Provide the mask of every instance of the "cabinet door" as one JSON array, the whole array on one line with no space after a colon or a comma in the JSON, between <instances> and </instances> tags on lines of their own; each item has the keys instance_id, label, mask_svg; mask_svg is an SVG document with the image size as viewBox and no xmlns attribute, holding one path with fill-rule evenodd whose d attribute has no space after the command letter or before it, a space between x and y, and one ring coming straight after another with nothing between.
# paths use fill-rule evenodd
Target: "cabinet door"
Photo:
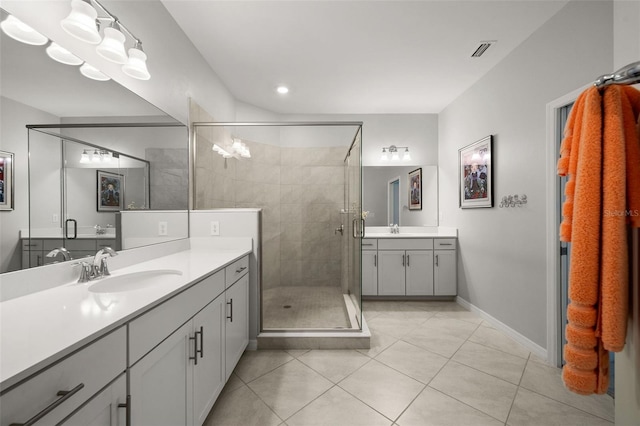
<instances>
[{"instance_id":1,"label":"cabinet door","mask_svg":"<svg viewBox=\"0 0 640 426\"><path fill-rule=\"evenodd\" d=\"M362 251L362 296L373 296L378 295L378 284L377 251Z\"/></svg>"},{"instance_id":2,"label":"cabinet door","mask_svg":"<svg viewBox=\"0 0 640 426\"><path fill-rule=\"evenodd\" d=\"M229 378L232 372L243 353L248 343L248 325L249 321L248 310L248 275L247 274L226 290L226 318L225 361L226 370L225 381Z\"/></svg>"},{"instance_id":3,"label":"cabinet door","mask_svg":"<svg viewBox=\"0 0 640 426\"><path fill-rule=\"evenodd\" d=\"M434 262L434 294L437 296L455 296L457 293L457 278L456 255L456 250L436 250L434 253L435 257Z\"/></svg>"},{"instance_id":4,"label":"cabinet door","mask_svg":"<svg viewBox=\"0 0 640 426\"><path fill-rule=\"evenodd\" d=\"M191 320L181 327L134 365L130 369L131 420L133 425L173 426L191 424L192 407L186 402L191 400L191 362L188 357L193 354L192 342L188 338L193 326Z\"/></svg>"},{"instance_id":5,"label":"cabinet door","mask_svg":"<svg viewBox=\"0 0 640 426\"><path fill-rule=\"evenodd\" d=\"M203 424L216 399L220 393L226 381L224 366L224 308L225 302L224 297L220 296L208 305L193 318L194 331L200 351L196 355L198 359L198 364L193 363L193 402L194 424L199 426Z\"/></svg>"},{"instance_id":6,"label":"cabinet door","mask_svg":"<svg viewBox=\"0 0 640 426\"><path fill-rule=\"evenodd\" d=\"M119 407L119 404L126 404L126 377L123 373L118 379L109 386L103 390L72 416L62 423L66 426L126 426L126 407Z\"/></svg>"},{"instance_id":7,"label":"cabinet door","mask_svg":"<svg viewBox=\"0 0 640 426\"><path fill-rule=\"evenodd\" d=\"M433 272L434 268L433 259L433 251L418 251L412 250L406 252L406 295L426 296L430 296L434 294L433 283Z\"/></svg>"},{"instance_id":8,"label":"cabinet door","mask_svg":"<svg viewBox=\"0 0 640 426\"><path fill-rule=\"evenodd\" d=\"M378 295L405 295L405 263L406 259L404 251L382 251L378 250Z\"/></svg>"}]
</instances>

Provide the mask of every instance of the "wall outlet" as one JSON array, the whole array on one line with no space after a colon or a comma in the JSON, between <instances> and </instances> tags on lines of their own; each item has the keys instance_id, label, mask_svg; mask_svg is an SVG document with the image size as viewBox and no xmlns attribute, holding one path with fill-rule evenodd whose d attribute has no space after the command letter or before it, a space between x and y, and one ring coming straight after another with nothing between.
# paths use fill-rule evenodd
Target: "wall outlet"
<instances>
[{"instance_id":1,"label":"wall outlet","mask_svg":"<svg viewBox=\"0 0 640 426\"><path fill-rule=\"evenodd\" d=\"M52 214L52 223L57 223L59 222L59 218L58 214Z\"/></svg>"},{"instance_id":2,"label":"wall outlet","mask_svg":"<svg viewBox=\"0 0 640 426\"><path fill-rule=\"evenodd\" d=\"M162 221L158 222L158 235L160 236L164 236L168 235L168 223L165 221Z\"/></svg>"},{"instance_id":3,"label":"wall outlet","mask_svg":"<svg viewBox=\"0 0 640 426\"><path fill-rule=\"evenodd\" d=\"M217 221L214 221L210 222L211 231L211 235L214 236L218 236L220 235L220 231L219 222Z\"/></svg>"}]
</instances>

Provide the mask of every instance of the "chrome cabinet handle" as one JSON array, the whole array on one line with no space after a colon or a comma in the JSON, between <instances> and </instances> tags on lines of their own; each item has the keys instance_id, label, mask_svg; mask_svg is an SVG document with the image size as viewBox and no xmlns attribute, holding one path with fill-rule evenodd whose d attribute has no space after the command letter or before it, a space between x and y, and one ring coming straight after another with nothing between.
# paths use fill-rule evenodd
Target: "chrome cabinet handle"
<instances>
[{"instance_id":1,"label":"chrome cabinet handle","mask_svg":"<svg viewBox=\"0 0 640 426\"><path fill-rule=\"evenodd\" d=\"M374 267L377 267L377 254L374 254Z\"/></svg>"},{"instance_id":2,"label":"chrome cabinet handle","mask_svg":"<svg viewBox=\"0 0 640 426\"><path fill-rule=\"evenodd\" d=\"M402 266L405 266L405 256L403 253L402 258Z\"/></svg>"},{"instance_id":3,"label":"chrome cabinet handle","mask_svg":"<svg viewBox=\"0 0 640 426\"><path fill-rule=\"evenodd\" d=\"M371 243L362 243L362 246L372 246L375 244Z\"/></svg>"},{"instance_id":4,"label":"chrome cabinet handle","mask_svg":"<svg viewBox=\"0 0 640 426\"><path fill-rule=\"evenodd\" d=\"M441 246L450 246L454 244L451 243L437 243Z\"/></svg>"},{"instance_id":5,"label":"chrome cabinet handle","mask_svg":"<svg viewBox=\"0 0 640 426\"><path fill-rule=\"evenodd\" d=\"M131 404L131 396L127 394L126 399L126 403L120 403L118 404L118 408L126 408L126 426L131 426L131 408L130 410Z\"/></svg>"},{"instance_id":6,"label":"chrome cabinet handle","mask_svg":"<svg viewBox=\"0 0 640 426\"><path fill-rule=\"evenodd\" d=\"M231 321L229 322L233 322L233 299L230 299L230 301L226 303L229 305L230 305L230 315L226 317Z\"/></svg>"},{"instance_id":7,"label":"chrome cabinet handle","mask_svg":"<svg viewBox=\"0 0 640 426\"><path fill-rule=\"evenodd\" d=\"M238 269L236 269L236 273L240 273L246 269L248 267L244 266Z\"/></svg>"},{"instance_id":8,"label":"chrome cabinet handle","mask_svg":"<svg viewBox=\"0 0 640 426\"><path fill-rule=\"evenodd\" d=\"M200 329L199 334L200 332L200 350L199 348L200 357L203 358L203 346L204 348L203 341L203 334L204 336L203 326L201 326Z\"/></svg>"},{"instance_id":9,"label":"chrome cabinet handle","mask_svg":"<svg viewBox=\"0 0 640 426\"><path fill-rule=\"evenodd\" d=\"M407 254L407 267L411 266L410 265L410 255Z\"/></svg>"},{"instance_id":10,"label":"chrome cabinet handle","mask_svg":"<svg viewBox=\"0 0 640 426\"><path fill-rule=\"evenodd\" d=\"M84 383L81 383L69 391L58 391L56 395L60 397L46 407L40 412L26 422L24 423L13 423L9 426L30 426L34 424L40 420L64 402L70 398L84 387Z\"/></svg>"},{"instance_id":11,"label":"chrome cabinet handle","mask_svg":"<svg viewBox=\"0 0 640 426\"><path fill-rule=\"evenodd\" d=\"M199 331L195 332L193 337L189 337L189 340L193 340L194 342L194 356L189 356L189 360L194 360L194 364L197 365L198 363L198 354L202 355L202 348L198 349L198 334L202 335L203 329L202 325ZM200 340L202 344L202 336Z\"/></svg>"},{"instance_id":12,"label":"chrome cabinet handle","mask_svg":"<svg viewBox=\"0 0 640 426\"><path fill-rule=\"evenodd\" d=\"M440 255L436 255L435 260L435 265L438 266L439 266L438 263L438 259L439 261L438 256Z\"/></svg>"}]
</instances>

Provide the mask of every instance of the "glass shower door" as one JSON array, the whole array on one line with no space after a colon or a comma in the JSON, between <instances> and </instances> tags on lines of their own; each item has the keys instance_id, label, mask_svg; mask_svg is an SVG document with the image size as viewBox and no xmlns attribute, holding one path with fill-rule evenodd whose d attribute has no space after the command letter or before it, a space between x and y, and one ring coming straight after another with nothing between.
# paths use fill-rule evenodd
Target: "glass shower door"
<instances>
[{"instance_id":1,"label":"glass shower door","mask_svg":"<svg viewBox=\"0 0 640 426\"><path fill-rule=\"evenodd\" d=\"M345 247L347 253L343 258L347 260L348 264L347 294L350 298L355 311L353 314L359 328L362 328L361 297L361 240L364 234L365 221L362 214L362 178L361 135L362 129L360 128L355 136L354 141L345 160L345 216L347 220L345 227L348 231Z\"/></svg>"}]
</instances>

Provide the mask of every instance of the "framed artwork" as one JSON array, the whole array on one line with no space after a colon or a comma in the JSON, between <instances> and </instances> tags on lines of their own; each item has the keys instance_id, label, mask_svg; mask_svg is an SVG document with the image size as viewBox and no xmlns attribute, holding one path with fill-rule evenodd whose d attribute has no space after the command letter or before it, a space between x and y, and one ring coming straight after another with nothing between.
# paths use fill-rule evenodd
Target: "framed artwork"
<instances>
[{"instance_id":1,"label":"framed artwork","mask_svg":"<svg viewBox=\"0 0 640 426\"><path fill-rule=\"evenodd\" d=\"M488 208L493 207L492 178L492 135L488 136L459 150L459 199L461 208Z\"/></svg>"},{"instance_id":2,"label":"framed artwork","mask_svg":"<svg viewBox=\"0 0 640 426\"><path fill-rule=\"evenodd\" d=\"M417 169L412 171L408 174L409 192L409 210L422 210L422 168Z\"/></svg>"},{"instance_id":3,"label":"framed artwork","mask_svg":"<svg viewBox=\"0 0 640 426\"><path fill-rule=\"evenodd\" d=\"M0 151L0 211L10 211L14 209L14 199L13 195L14 189L14 154L9 152Z\"/></svg>"},{"instance_id":4,"label":"framed artwork","mask_svg":"<svg viewBox=\"0 0 640 426\"><path fill-rule=\"evenodd\" d=\"M120 211L124 209L124 175L114 173L100 170L97 170L97 211L108 212Z\"/></svg>"}]
</instances>

